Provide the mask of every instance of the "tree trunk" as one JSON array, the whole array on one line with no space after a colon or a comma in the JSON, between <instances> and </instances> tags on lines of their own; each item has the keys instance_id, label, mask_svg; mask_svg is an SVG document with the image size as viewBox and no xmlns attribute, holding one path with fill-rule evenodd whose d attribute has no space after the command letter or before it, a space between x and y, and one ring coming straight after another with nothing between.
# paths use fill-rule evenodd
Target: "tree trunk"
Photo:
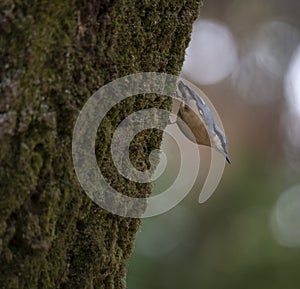
<instances>
[{"instance_id":1,"label":"tree trunk","mask_svg":"<svg viewBox=\"0 0 300 289\"><path fill-rule=\"evenodd\" d=\"M7 0L0 3L0 73L1 77L0 122L0 288L40 288L125 288L126 263L132 251L134 239L141 221L113 215L96 206L84 193L76 177L73 167L71 149L73 127L79 112L88 98L103 85L119 77L142 71L156 71L178 74L182 65L193 22L198 14L201 1L121 0L87 0L83 1L67 0L40 1L24 0ZM96 144L99 163L109 181L118 182L118 174L113 168L113 164L106 158L100 157L109 151L111 133ZM131 102L130 110L135 111L148 106L170 109L170 99L162 97L160 101L145 97L143 102ZM140 137L142 147L149 151L160 146L161 132L145 131ZM127 195L144 196L152 190L149 184L143 185L134 183L126 188ZM110 118L102 127L102 131L110 132L121 119ZM128 103L124 102L117 107L117 115L124 116L128 114Z\"/></svg>"}]
</instances>

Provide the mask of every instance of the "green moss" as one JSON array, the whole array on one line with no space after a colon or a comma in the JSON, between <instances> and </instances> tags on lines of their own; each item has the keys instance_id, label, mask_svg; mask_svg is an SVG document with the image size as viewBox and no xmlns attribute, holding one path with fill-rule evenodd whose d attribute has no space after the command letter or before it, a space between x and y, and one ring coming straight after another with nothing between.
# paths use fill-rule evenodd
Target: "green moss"
<instances>
[{"instance_id":1,"label":"green moss","mask_svg":"<svg viewBox=\"0 0 300 289\"><path fill-rule=\"evenodd\" d=\"M0 264L0 288L125 288L126 263L131 253L136 232L141 221L135 219L127 219L112 215L96 206L82 191L74 172L71 155L71 139L75 120L84 103L98 88L116 78L140 71L158 71L178 74L184 58L184 51L188 44L192 23L197 15L201 1L145 1L120 0L116 1L76 0L31 1L7 0L0 3L0 121L0 146ZM116 187L128 195L145 196L151 192L151 185L130 183L117 174L109 154L110 139L120 120L131 112L147 107L170 108L170 99L153 97L128 99L112 110L99 129L97 148L98 161L103 173ZM161 143L161 133L148 129L133 140L131 160L137 165L149 166L148 154Z\"/></svg>"}]
</instances>

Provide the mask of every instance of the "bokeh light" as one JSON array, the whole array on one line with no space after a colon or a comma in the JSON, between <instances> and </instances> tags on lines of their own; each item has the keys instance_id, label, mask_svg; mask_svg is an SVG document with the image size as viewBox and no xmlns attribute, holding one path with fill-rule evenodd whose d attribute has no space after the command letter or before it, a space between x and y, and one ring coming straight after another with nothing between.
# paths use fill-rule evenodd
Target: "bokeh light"
<instances>
[{"instance_id":1,"label":"bokeh light","mask_svg":"<svg viewBox=\"0 0 300 289\"><path fill-rule=\"evenodd\" d=\"M214 84L219 82L232 73L237 57L236 46L232 35L228 27L224 24L209 20L199 20L194 23L190 44L186 51L186 56L182 71L183 76L195 83L208 85L209 84Z\"/></svg>"},{"instance_id":2,"label":"bokeh light","mask_svg":"<svg viewBox=\"0 0 300 289\"><path fill-rule=\"evenodd\" d=\"M292 112L296 114L299 118L300 120L300 46L298 46L298 47L294 53L292 58L286 75L284 84L285 92L286 96L288 100L289 106Z\"/></svg>"},{"instance_id":3,"label":"bokeh light","mask_svg":"<svg viewBox=\"0 0 300 289\"><path fill-rule=\"evenodd\" d=\"M278 99L280 95L282 79L286 72L293 52L299 43L300 38L298 30L292 26L281 21L273 20L262 23L251 33L241 40L240 46L241 54L240 60L232 76L232 81L233 85L244 100L250 103L257 104L267 104Z\"/></svg>"},{"instance_id":4,"label":"bokeh light","mask_svg":"<svg viewBox=\"0 0 300 289\"><path fill-rule=\"evenodd\" d=\"M274 236L276 240L280 245L290 247L300 246L300 185L297 185L284 192L279 198L272 212L271 217L271 225Z\"/></svg>"},{"instance_id":5,"label":"bokeh light","mask_svg":"<svg viewBox=\"0 0 300 289\"><path fill-rule=\"evenodd\" d=\"M298 46L291 59L284 81L284 90L288 106L287 113L282 116L283 122L283 128L285 132L286 140L284 146L286 157L291 167L299 171L300 169L300 108L300 46Z\"/></svg>"},{"instance_id":6,"label":"bokeh light","mask_svg":"<svg viewBox=\"0 0 300 289\"><path fill-rule=\"evenodd\" d=\"M281 21L274 20L265 23L260 27L257 33L255 41L255 55L258 65L268 73L270 73L277 77L282 77L285 73L287 69L291 56L298 44L300 39L298 30L290 25Z\"/></svg>"},{"instance_id":7,"label":"bokeh light","mask_svg":"<svg viewBox=\"0 0 300 289\"><path fill-rule=\"evenodd\" d=\"M275 81L273 76L266 72L258 66L257 59L253 50L246 53L248 54L242 56L231 77L233 87L235 88L241 98L248 103L261 105L262 104L267 104L276 100L279 96L278 92L279 88L278 83Z\"/></svg>"}]
</instances>

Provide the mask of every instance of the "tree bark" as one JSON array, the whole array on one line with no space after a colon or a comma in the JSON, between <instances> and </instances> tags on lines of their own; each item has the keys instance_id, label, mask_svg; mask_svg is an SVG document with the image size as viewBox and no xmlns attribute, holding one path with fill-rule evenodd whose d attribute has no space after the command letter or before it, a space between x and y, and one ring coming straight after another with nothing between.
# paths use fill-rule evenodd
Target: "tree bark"
<instances>
[{"instance_id":1,"label":"tree bark","mask_svg":"<svg viewBox=\"0 0 300 289\"><path fill-rule=\"evenodd\" d=\"M125 288L126 263L132 251L135 236L141 220L115 216L96 206L83 192L73 169L71 147L73 127L80 110L88 98L103 85L119 77L142 71L155 71L178 74L183 62L185 49L188 45L192 24L199 12L200 0L145 1L133 0L87 0L83 1L67 0L40 1L24 0L7 0L0 3L0 74L1 78L0 121L0 288L40 288ZM100 166L111 183L121 181L110 160L104 157L109 151L112 128L116 127L121 119L109 117L101 127L102 139L97 144L97 153ZM126 116L128 111L136 111L146 107L170 109L170 99L163 97L159 100L149 97L141 101L122 102L116 109L118 117ZM161 132L146 131L140 135L140 148L149 151L160 146ZM126 187L126 195L143 196L150 194L151 186L132 183ZM133 156L133 163L139 157Z\"/></svg>"}]
</instances>

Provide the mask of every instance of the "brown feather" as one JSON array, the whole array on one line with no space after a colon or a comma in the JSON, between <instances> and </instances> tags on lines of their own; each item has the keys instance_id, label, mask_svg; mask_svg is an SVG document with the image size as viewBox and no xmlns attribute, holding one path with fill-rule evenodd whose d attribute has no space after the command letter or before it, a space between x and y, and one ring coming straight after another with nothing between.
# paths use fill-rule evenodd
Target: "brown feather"
<instances>
[{"instance_id":1,"label":"brown feather","mask_svg":"<svg viewBox=\"0 0 300 289\"><path fill-rule=\"evenodd\" d=\"M194 135L197 143L202 145L211 146L210 140L207 131L205 124L201 115L200 114L195 101L191 100L187 106L185 103L181 103L180 105L178 114L181 119L186 123ZM194 140L182 130L186 137L190 139L190 140L194 142Z\"/></svg>"}]
</instances>

